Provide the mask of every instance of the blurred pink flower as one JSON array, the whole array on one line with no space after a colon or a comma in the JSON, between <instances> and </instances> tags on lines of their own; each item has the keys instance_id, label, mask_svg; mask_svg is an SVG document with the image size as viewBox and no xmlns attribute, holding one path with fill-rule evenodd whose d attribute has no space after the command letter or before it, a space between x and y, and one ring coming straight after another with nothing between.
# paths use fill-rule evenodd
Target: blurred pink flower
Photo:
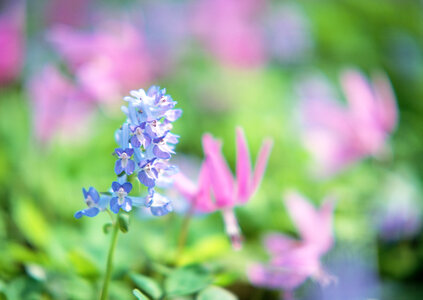
<instances>
[{"instance_id":1,"label":"blurred pink flower","mask_svg":"<svg viewBox=\"0 0 423 300\"><path fill-rule=\"evenodd\" d=\"M146 84L152 79L153 66L142 33L129 23L121 22L111 22L92 32L83 32L64 26L58 26L52 29L49 34L49 39L64 59L74 73L77 83L82 88L97 101L101 102L114 101L121 98L128 90L132 90Z\"/></svg>"},{"instance_id":2,"label":"blurred pink flower","mask_svg":"<svg viewBox=\"0 0 423 300\"><path fill-rule=\"evenodd\" d=\"M266 60L262 33L257 21L257 13L263 4L263 0L200 0L194 8L193 15L193 26L194 32L202 41L211 53L224 63L230 64L243 67L254 67L262 64Z\"/></svg>"},{"instance_id":3,"label":"blurred pink flower","mask_svg":"<svg viewBox=\"0 0 423 300\"><path fill-rule=\"evenodd\" d=\"M24 60L25 43L24 24L24 16L25 8L23 4L17 1L19 3L7 8L0 14L0 84L8 83L16 79L20 75Z\"/></svg>"},{"instance_id":4,"label":"blurred pink flower","mask_svg":"<svg viewBox=\"0 0 423 300\"><path fill-rule=\"evenodd\" d=\"M80 138L82 131L86 131L86 127L89 115L92 110L92 104L85 93L78 89L53 66L46 66L42 71L30 79L28 90L29 96L32 102L33 112L34 132L37 139L42 142L48 142L52 136L58 133L66 135L67 139L72 139L76 140Z\"/></svg>"},{"instance_id":5,"label":"blurred pink flower","mask_svg":"<svg viewBox=\"0 0 423 300\"><path fill-rule=\"evenodd\" d=\"M304 136L305 144L314 158L319 175L331 175L341 170L367 156L382 156L387 150L387 140L397 124L397 110L395 97L388 79L381 74L375 76L372 86L359 71L349 70L342 74L341 79L342 86L348 102L348 106L343 106L338 102L334 98L325 82L316 80L310 84L302 86L303 102L302 110L305 126L305 132Z\"/></svg>"},{"instance_id":6,"label":"blurred pink flower","mask_svg":"<svg viewBox=\"0 0 423 300\"><path fill-rule=\"evenodd\" d=\"M93 7L93 0L74 0L70 1L66 0L48 0L45 7L46 13L46 19L49 24L64 24L72 26L78 26L84 24L87 20L89 16L90 8Z\"/></svg>"},{"instance_id":7,"label":"blurred pink flower","mask_svg":"<svg viewBox=\"0 0 423 300\"><path fill-rule=\"evenodd\" d=\"M324 201L320 209L316 210L304 197L295 192L291 192L286 195L286 204L288 211L300 234L300 240L293 239L285 235L276 233L267 235L265 239L265 246L271 256L270 264L266 265L260 264L253 264L248 269L247 274L251 282L255 285L286 291L286 297L292 297L292 291L300 285L309 277L316 279L324 285L328 284L333 278L325 273L320 263L320 258L331 249L333 242L332 221L333 215L334 201L328 198Z\"/></svg>"},{"instance_id":8,"label":"blurred pink flower","mask_svg":"<svg viewBox=\"0 0 423 300\"><path fill-rule=\"evenodd\" d=\"M237 128L236 135L237 150L236 179L232 174L221 152L221 143L213 138L210 134L203 135L203 147L205 155L205 159L202 165L197 186L181 173L178 173L175 177L175 186L184 197L189 200L197 211L207 213L219 210L222 212L227 233L230 237L234 248L238 250L241 246L241 233L233 209L238 204L244 204L250 199L258 187L263 176L265 170L272 146L272 140L265 140L259 152L255 168L252 173L249 152L244 132L241 128Z\"/></svg>"}]
</instances>

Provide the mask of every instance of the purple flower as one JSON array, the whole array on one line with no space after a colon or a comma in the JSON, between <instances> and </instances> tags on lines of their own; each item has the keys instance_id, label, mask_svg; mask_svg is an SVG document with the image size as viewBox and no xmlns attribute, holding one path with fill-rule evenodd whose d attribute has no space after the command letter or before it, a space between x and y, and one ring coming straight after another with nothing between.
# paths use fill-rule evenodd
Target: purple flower
<instances>
[{"instance_id":1,"label":"purple flower","mask_svg":"<svg viewBox=\"0 0 423 300\"><path fill-rule=\"evenodd\" d=\"M174 154L173 147L169 146L167 142L171 142L178 143L177 136L176 136L172 134L168 134L163 137L159 138L158 138L154 140L153 153L157 158L164 159L169 159L171 156L171 154Z\"/></svg>"},{"instance_id":2,"label":"purple flower","mask_svg":"<svg viewBox=\"0 0 423 300\"><path fill-rule=\"evenodd\" d=\"M138 174L138 179L139 179L141 183L150 188L154 187L155 186L155 182L158 178L159 173L155 163L157 159L151 159L153 160L148 160L141 163L140 164L141 171Z\"/></svg>"},{"instance_id":3,"label":"purple flower","mask_svg":"<svg viewBox=\"0 0 423 300\"><path fill-rule=\"evenodd\" d=\"M112 189L114 193L114 197L111 198L110 203L110 208L114 213L118 213L120 208L128 212L132 209L132 201L128 195L132 188L132 184L128 182L121 184L115 181L112 184Z\"/></svg>"},{"instance_id":4,"label":"purple flower","mask_svg":"<svg viewBox=\"0 0 423 300\"><path fill-rule=\"evenodd\" d=\"M150 208L151 213L156 216L162 216L167 214L172 211L173 211L173 208L169 200L165 197L155 192L153 191L155 190L149 190L149 195L146 206Z\"/></svg>"},{"instance_id":5,"label":"purple flower","mask_svg":"<svg viewBox=\"0 0 423 300\"><path fill-rule=\"evenodd\" d=\"M131 96L123 99L128 102L127 106L122 107L122 111L127 115L127 120L115 133L115 139L119 146L114 152L118 157L115 166L115 172L118 176L118 180L112 183L113 197L109 198L104 197L113 212L118 213L121 208L126 211L130 211L133 206L149 206L153 215L162 216L173 210L169 200L159 194L155 194L154 187L164 188L172 184L173 176L178 169L174 166L169 164L168 161L174 153L174 145L178 143L179 136L171 133L172 122L181 116L181 111L172 108L177 104L170 96L166 94L166 90L153 85L147 92L142 89L129 92ZM141 184L145 185L149 191L147 196L131 197L127 196L133 186L127 180L127 176L133 173L136 168L137 177Z\"/></svg>"},{"instance_id":6,"label":"purple flower","mask_svg":"<svg viewBox=\"0 0 423 300\"><path fill-rule=\"evenodd\" d=\"M100 200L100 196L98 192L95 188L91 187L90 187L88 191L84 188L82 189L86 205L88 206L88 208L78 211L75 213L74 217L78 219L80 218L84 215L89 217L93 217L97 215L100 211L101 209L99 206Z\"/></svg>"},{"instance_id":7,"label":"purple flower","mask_svg":"<svg viewBox=\"0 0 423 300\"><path fill-rule=\"evenodd\" d=\"M123 150L122 148L116 148L115 151L119 158L116 162L115 167L115 173L118 175L125 171L126 174L129 175L133 173L135 168L135 162L129 158L134 154L134 150L130 148L127 148Z\"/></svg>"},{"instance_id":8,"label":"purple flower","mask_svg":"<svg viewBox=\"0 0 423 300\"><path fill-rule=\"evenodd\" d=\"M133 131L133 135L131 138L131 144L134 148L138 148L142 146L144 147L144 149L148 147L151 143L151 139L149 135L144 132L145 127L145 123L141 124L143 125L136 126L131 129L132 133Z\"/></svg>"}]
</instances>

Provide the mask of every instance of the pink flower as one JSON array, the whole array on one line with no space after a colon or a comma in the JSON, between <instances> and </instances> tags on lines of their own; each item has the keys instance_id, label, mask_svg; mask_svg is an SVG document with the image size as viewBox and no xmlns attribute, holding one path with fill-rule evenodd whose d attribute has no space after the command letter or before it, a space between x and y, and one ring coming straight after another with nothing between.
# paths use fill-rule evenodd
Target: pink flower
<instances>
[{"instance_id":1,"label":"pink flower","mask_svg":"<svg viewBox=\"0 0 423 300\"><path fill-rule=\"evenodd\" d=\"M140 85L145 84L152 79L152 63L142 34L134 27L127 23L112 22L109 24L102 24L102 27L92 32L81 32L66 26L58 26L50 31L49 38L74 73L78 84L80 86L97 101L114 101L121 98L127 91L135 89Z\"/></svg>"},{"instance_id":2,"label":"pink flower","mask_svg":"<svg viewBox=\"0 0 423 300\"><path fill-rule=\"evenodd\" d=\"M195 7L193 14L193 26L195 33L202 41L211 53L224 63L228 63L236 66L247 67L252 67L260 65L264 62L265 57L262 33L255 18L262 4L262 0L201 0Z\"/></svg>"},{"instance_id":3,"label":"pink flower","mask_svg":"<svg viewBox=\"0 0 423 300\"><path fill-rule=\"evenodd\" d=\"M72 139L76 140L80 138L83 131L86 131L87 125L88 117L92 109L92 103L89 102L87 96L83 92L78 89L53 66L46 66L43 71L32 78L29 83L28 94L32 102L33 110L33 118L35 135L38 140L42 142L46 142L50 140L52 136L58 133L65 135L68 139Z\"/></svg>"},{"instance_id":4,"label":"pink flower","mask_svg":"<svg viewBox=\"0 0 423 300\"><path fill-rule=\"evenodd\" d=\"M24 60L25 39L24 28L24 17L25 7L21 4L16 4L13 6L8 8L0 14L0 84L8 83L16 79L20 75Z\"/></svg>"},{"instance_id":5,"label":"pink flower","mask_svg":"<svg viewBox=\"0 0 423 300\"><path fill-rule=\"evenodd\" d=\"M175 176L175 186L184 197L192 203L197 211L207 213L219 210L222 212L227 233L231 238L232 243L235 249L241 248L241 236L239 226L234 213L233 209L236 205L246 203L254 193L258 187L263 176L265 170L272 146L272 140L265 140L259 152L257 161L253 172L252 173L250 157L244 132L241 128L237 128L236 134L237 152L236 177L233 176L221 152L221 143L213 138L210 134L203 135L203 147L205 155L205 159L202 165L197 186L182 174L180 173Z\"/></svg>"},{"instance_id":6,"label":"pink flower","mask_svg":"<svg viewBox=\"0 0 423 300\"><path fill-rule=\"evenodd\" d=\"M65 0L48 0L45 7L46 15L46 19L49 24L64 24L72 26L78 26L82 25L87 21L90 14L90 8L93 8L94 1L90 0L75 0L71 1Z\"/></svg>"},{"instance_id":7,"label":"pink flower","mask_svg":"<svg viewBox=\"0 0 423 300\"><path fill-rule=\"evenodd\" d=\"M269 265L258 264L254 264L248 268L248 277L253 284L270 288L284 290L289 295L309 277L315 278L325 285L333 279L324 272L319 259L332 248L333 242L332 224L334 201L329 198L324 201L320 209L317 210L303 197L299 193L291 192L286 195L286 205L289 213L293 221L297 226L301 239L297 240L281 234L269 234L265 239L265 246L272 257Z\"/></svg>"},{"instance_id":8,"label":"pink flower","mask_svg":"<svg viewBox=\"0 0 423 300\"><path fill-rule=\"evenodd\" d=\"M304 103L302 110L305 126L305 132L304 136L305 144L314 158L316 168L321 175L331 175L368 156L382 156L387 150L387 140L397 124L397 108L394 94L387 78L381 74L376 75L371 85L360 72L352 70L348 70L341 75L341 83L347 99L348 105L344 106L337 102L324 82L318 80L302 89Z\"/></svg>"}]
</instances>

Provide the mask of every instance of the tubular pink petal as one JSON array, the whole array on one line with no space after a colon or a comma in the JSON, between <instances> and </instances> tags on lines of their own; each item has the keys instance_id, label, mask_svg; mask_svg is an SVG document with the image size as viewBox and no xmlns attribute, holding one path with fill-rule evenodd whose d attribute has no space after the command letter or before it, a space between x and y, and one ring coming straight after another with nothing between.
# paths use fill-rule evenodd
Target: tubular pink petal
<instances>
[{"instance_id":1,"label":"tubular pink petal","mask_svg":"<svg viewBox=\"0 0 423 300\"><path fill-rule=\"evenodd\" d=\"M285 204L287 208L289 214L292 220L296 226L303 240L307 241L314 240L315 232L319 217L318 213L314 206L309 203L303 196L296 192L292 191L285 194Z\"/></svg>"},{"instance_id":2,"label":"tubular pink petal","mask_svg":"<svg viewBox=\"0 0 423 300\"><path fill-rule=\"evenodd\" d=\"M174 186L183 197L192 202L195 197L197 192L197 188L193 182L183 174L179 172L173 176L174 182Z\"/></svg>"},{"instance_id":3,"label":"tubular pink petal","mask_svg":"<svg viewBox=\"0 0 423 300\"><path fill-rule=\"evenodd\" d=\"M395 95L389 80L386 75L380 73L375 76L373 81L375 94L376 94L377 104L379 116L381 122L382 128L388 132L392 131L395 127L397 123L398 115L398 110Z\"/></svg>"},{"instance_id":4,"label":"tubular pink petal","mask_svg":"<svg viewBox=\"0 0 423 300\"><path fill-rule=\"evenodd\" d=\"M282 253L284 253L298 246L299 246L300 242L299 241L285 235L277 233L270 233L265 236L264 245L268 252L272 255L278 255Z\"/></svg>"},{"instance_id":5,"label":"tubular pink petal","mask_svg":"<svg viewBox=\"0 0 423 300\"><path fill-rule=\"evenodd\" d=\"M196 209L202 212L210 212L216 210L216 206L211 197L211 182L209 176L209 172L207 168L207 164L203 161L200 172L198 186L198 190L197 197L195 205L196 205Z\"/></svg>"},{"instance_id":6,"label":"tubular pink petal","mask_svg":"<svg viewBox=\"0 0 423 300\"><path fill-rule=\"evenodd\" d=\"M357 121L360 121L368 123L373 123L374 121L375 105L373 92L371 87L366 79L360 72L354 70L350 70L343 73L341 77L341 82L350 107L353 118Z\"/></svg>"},{"instance_id":7,"label":"tubular pink petal","mask_svg":"<svg viewBox=\"0 0 423 300\"><path fill-rule=\"evenodd\" d=\"M237 156L236 169L237 185L238 201L243 202L247 202L249 195L249 191L251 183L251 163L250 156L244 131L239 126L236 130L236 136Z\"/></svg>"},{"instance_id":8,"label":"tubular pink petal","mask_svg":"<svg viewBox=\"0 0 423 300\"><path fill-rule=\"evenodd\" d=\"M258 187L261 181L265 171L270 153L273 146L273 140L271 139L266 139L263 143L258 155L254 170L253 178L249 193L251 197L254 193Z\"/></svg>"},{"instance_id":9,"label":"tubular pink petal","mask_svg":"<svg viewBox=\"0 0 423 300\"><path fill-rule=\"evenodd\" d=\"M205 134L203 137L203 147L206 158L207 167L208 169L212 187L216 200L216 205L219 207L226 207L234 205L234 183L233 177L223 156L221 152L220 145L218 141L214 140L210 134Z\"/></svg>"}]
</instances>

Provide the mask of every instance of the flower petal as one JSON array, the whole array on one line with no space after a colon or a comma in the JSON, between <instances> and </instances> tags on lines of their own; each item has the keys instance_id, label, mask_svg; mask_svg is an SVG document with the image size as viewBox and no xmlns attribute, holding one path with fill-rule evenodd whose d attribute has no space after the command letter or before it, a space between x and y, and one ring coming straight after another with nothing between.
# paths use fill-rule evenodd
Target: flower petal
<instances>
[{"instance_id":1,"label":"flower petal","mask_svg":"<svg viewBox=\"0 0 423 300\"><path fill-rule=\"evenodd\" d=\"M139 140L136 135L134 135L132 136L130 141L132 146L135 148L139 148L141 145L140 141Z\"/></svg>"},{"instance_id":2,"label":"flower petal","mask_svg":"<svg viewBox=\"0 0 423 300\"><path fill-rule=\"evenodd\" d=\"M211 185L216 199L216 203L218 207L229 206L234 205L235 198L233 193L234 187L233 177L221 152L220 145L218 141L214 140L210 134L205 134L203 137L203 147L206 158L207 167L211 181Z\"/></svg>"},{"instance_id":3,"label":"flower petal","mask_svg":"<svg viewBox=\"0 0 423 300\"><path fill-rule=\"evenodd\" d=\"M131 211L132 207L132 202L131 198L127 197L125 197L123 202L121 208L127 212Z\"/></svg>"},{"instance_id":4,"label":"flower petal","mask_svg":"<svg viewBox=\"0 0 423 300\"><path fill-rule=\"evenodd\" d=\"M123 172L122 163L122 159L118 159L115 164L115 168L114 168L116 175L118 175L122 173Z\"/></svg>"},{"instance_id":5,"label":"flower petal","mask_svg":"<svg viewBox=\"0 0 423 300\"><path fill-rule=\"evenodd\" d=\"M121 185L121 186L127 194L128 193L132 190L132 184L130 182L126 182Z\"/></svg>"},{"instance_id":6,"label":"flower petal","mask_svg":"<svg viewBox=\"0 0 423 300\"><path fill-rule=\"evenodd\" d=\"M140 182L144 185L148 187L154 187L155 185L155 180L146 175L145 171L140 171L138 174L138 178Z\"/></svg>"},{"instance_id":7,"label":"flower petal","mask_svg":"<svg viewBox=\"0 0 423 300\"><path fill-rule=\"evenodd\" d=\"M237 186L238 200L242 203L247 201L250 195L251 181L251 165L250 156L244 132L239 126L236 130L236 136L237 158L236 164Z\"/></svg>"},{"instance_id":8,"label":"flower petal","mask_svg":"<svg viewBox=\"0 0 423 300\"><path fill-rule=\"evenodd\" d=\"M119 212L120 206L118 202L118 198L117 197L113 197L110 201L110 207L111 211L115 213L116 215Z\"/></svg>"},{"instance_id":9,"label":"flower petal","mask_svg":"<svg viewBox=\"0 0 423 300\"><path fill-rule=\"evenodd\" d=\"M169 159L171 156L171 154L167 152L162 151L158 145L154 145L153 150L154 155L158 158L163 159Z\"/></svg>"},{"instance_id":10,"label":"flower petal","mask_svg":"<svg viewBox=\"0 0 423 300\"><path fill-rule=\"evenodd\" d=\"M91 197L95 204L96 202L96 205L99 201L100 200L100 196L98 192L94 187L90 187L88 193Z\"/></svg>"},{"instance_id":11,"label":"flower petal","mask_svg":"<svg viewBox=\"0 0 423 300\"><path fill-rule=\"evenodd\" d=\"M127 165L125 169L125 173L128 175L130 175L134 172L135 168L135 162L133 160L129 159L127 163Z\"/></svg>"},{"instance_id":12,"label":"flower petal","mask_svg":"<svg viewBox=\"0 0 423 300\"><path fill-rule=\"evenodd\" d=\"M112 186L111 186L113 191L116 192L118 191L121 186L122 185L118 182L114 181L113 183L112 181Z\"/></svg>"},{"instance_id":13,"label":"flower petal","mask_svg":"<svg viewBox=\"0 0 423 300\"><path fill-rule=\"evenodd\" d=\"M265 171L270 153L273 146L273 140L269 139L266 139L263 143L258 155L258 157L255 165L253 177L252 184L250 191L250 196L255 192L259 185L261 181Z\"/></svg>"}]
</instances>

